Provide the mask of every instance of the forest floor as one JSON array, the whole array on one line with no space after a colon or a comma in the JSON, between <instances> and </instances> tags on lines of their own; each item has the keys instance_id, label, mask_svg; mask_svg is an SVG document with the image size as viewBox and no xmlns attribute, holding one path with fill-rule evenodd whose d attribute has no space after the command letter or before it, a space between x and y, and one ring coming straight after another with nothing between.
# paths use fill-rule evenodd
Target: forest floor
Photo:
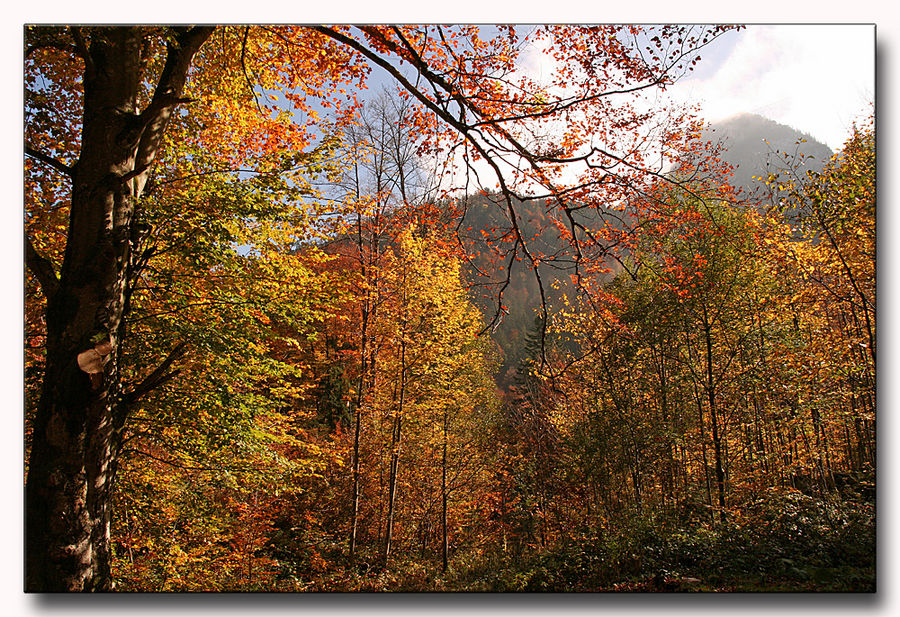
<instances>
[{"instance_id":1,"label":"forest floor","mask_svg":"<svg viewBox=\"0 0 900 617\"><path fill-rule=\"evenodd\" d=\"M827 502L796 492L772 499L723 523L669 524L639 518L611 533L584 534L555 542L552 546L529 546L517 553L457 553L444 574L438 563L399 557L390 567L355 573L338 585L345 591L576 592L875 592L876 584L874 501L867 500ZM339 590L326 583L316 590Z\"/></svg>"}]
</instances>

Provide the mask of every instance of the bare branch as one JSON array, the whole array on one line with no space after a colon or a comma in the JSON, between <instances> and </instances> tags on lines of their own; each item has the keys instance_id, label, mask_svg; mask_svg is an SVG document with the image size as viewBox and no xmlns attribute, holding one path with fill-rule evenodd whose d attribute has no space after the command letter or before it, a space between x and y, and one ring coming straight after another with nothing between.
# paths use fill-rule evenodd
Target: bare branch
<instances>
[{"instance_id":1,"label":"bare branch","mask_svg":"<svg viewBox=\"0 0 900 617\"><path fill-rule=\"evenodd\" d=\"M55 294L59 283L57 275L51 262L36 251L30 239L26 234L26 264L29 270L34 274L41 286L44 296L49 298Z\"/></svg>"},{"instance_id":2,"label":"bare branch","mask_svg":"<svg viewBox=\"0 0 900 617\"><path fill-rule=\"evenodd\" d=\"M47 165L69 177L70 179L74 177L75 169L52 157L37 150L26 143L25 148L25 154Z\"/></svg>"},{"instance_id":3,"label":"bare branch","mask_svg":"<svg viewBox=\"0 0 900 617\"><path fill-rule=\"evenodd\" d=\"M124 184L126 182L140 175L149 169L149 164L144 164L133 169L132 171L127 173L120 176L119 181Z\"/></svg>"},{"instance_id":4,"label":"bare branch","mask_svg":"<svg viewBox=\"0 0 900 617\"><path fill-rule=\"evenodd\" d=\"M70 31L75 42L75 53L82 58L85 63L85 67L87 75L92 75L95 71L95 67L86 42L80 27L70 27Z\"/></svg>"},{"instance_id":5,"label":"bare branch","mask_svg":"<svg viewBox=\"0 0 900 617\"><path fill-rule=\"evenodd\" d=\"M180 369L171 372L167 372L171 365L186 354L187 342L179 342L158 367L155 369L146 377L133 389L125 395L126 400L128 404L132 404L148 393L170 380L180 373Z\"/></svg>"},{"instance_id":6,"label":"bare branch","mask_svg":"<svg viewBox=\"0 0 900 617\"><path fill-rule=\"evenodd\" d=\"M247 41L250 27L245 25L243 33L240 58L241 65L244 77L250 91L253 96L255 103L260 114L264 114L258 99L251 79L248 73L246 62Z\"/></svg>"}]
</instances>

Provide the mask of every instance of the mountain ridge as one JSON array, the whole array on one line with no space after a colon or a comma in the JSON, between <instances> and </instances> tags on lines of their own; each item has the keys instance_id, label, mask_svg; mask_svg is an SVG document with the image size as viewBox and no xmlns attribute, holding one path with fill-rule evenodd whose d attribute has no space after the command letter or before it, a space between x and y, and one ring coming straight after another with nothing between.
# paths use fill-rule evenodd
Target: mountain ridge
<instances>
[{"instance_id":1,"label":"mountain ridge","mask_svg":"<svg viewBox=\"0 0 900 617\"><path fill-rule=\"evenodd\" d=\"M765 177L770 173L778 173L791 161L800 163L797 171L820 170L833 154L830 148L807 133L757 114L743 112L710 124L703 134L704 139L713 143L724 142L724 148L720 158L735 168L731 183L749 196L764 186L761 182L754 180L753 176ZM798 158L803 155L802 163Z\"/></svg>"}]
</instances>

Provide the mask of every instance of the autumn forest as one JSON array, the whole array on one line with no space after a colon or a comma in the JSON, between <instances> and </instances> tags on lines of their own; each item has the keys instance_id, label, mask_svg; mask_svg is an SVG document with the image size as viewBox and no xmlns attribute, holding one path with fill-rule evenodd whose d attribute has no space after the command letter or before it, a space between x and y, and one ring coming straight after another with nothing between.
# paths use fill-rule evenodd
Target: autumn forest
<instances>
[{"instance_id":1,"label":"autumn forest","mask_svg":"<svg viewBox=\"0 0 900 617\"><path fill-rule=\"evenodd\" d=\"M565 26L309 25L145 26L26 26L24 30L24 455L25 591L268 592L417 591L695 592L875 590L875 112L830 156L810 156L801 138L786 149L770 148L767 167L746 186L695 108L666 101L666 91L697 68L731 26ZM538 52L552 70L529 70Z\"/></svg>"}]
</instances>

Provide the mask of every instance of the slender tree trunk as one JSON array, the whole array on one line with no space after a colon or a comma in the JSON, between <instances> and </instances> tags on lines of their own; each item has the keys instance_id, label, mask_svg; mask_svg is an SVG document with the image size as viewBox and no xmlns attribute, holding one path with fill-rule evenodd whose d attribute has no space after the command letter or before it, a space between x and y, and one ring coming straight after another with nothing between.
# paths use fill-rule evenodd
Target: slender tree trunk
<instances>
[{"instance_id":1,"label":"slender tree trunk","mask_svg":"<svg viewBox=\"0 0 900 617\"><path fill-rule=\"evenodd\" d=\"M400 358L400 381L398 403L393 424L391 458L389 481L388 509L383 560L387 563L390 556L392 541L399 468L399 459L401 440L402 421L404 408L404 401L406 385L406 336L405 321L401 325Z\"/></svg>"},{"instance_id":2,"label":"slender tree trunk","mask_svg":"<svg viewBox=\"0 0 900 617\"><path fill-rule=\"evenodd\" d=\"M360 444L362 408L360 395L358 398L354 416L354 433L352 451L352 479L351 498L352 502L351 511L351 523L349 553L351 560L355 555L357 540L359 511L360 499Z\"/></svg>"},{"instance_id":3,"label":"slender tree trunk","mask_svg":"<svg viewBox=\"0 0 900 617\"><path fill-rule=\"evenodd\" d=\"M657 350L655 346L651 344L650 348L656 362L660 410L662 423L666 436L665 450L666 464L662 474L662 486L664 503L674 502L677 482L676 463L676 446L674 440L670 437L674 432L671 425L673 423L669 408L668 385L668 375L665 362L665 356L661 349Z\"/></svg>"},{"instance_id":4,"label":"slender tree trunk","mask_svg":"<svg viewBox=\"0 0 900 617\"><path fill-rule=\"evenodd\" d=\"M449 555L447 512L448 503L447 484L447 467L448 417L446 409L444 413L443 432L442 455L442 469L441 488L442 510L441 514L442 534L442 571L446 571L448 567Z\"/></svg>"},{"instance_id":5,"label":"slender tree trunk","mask_svg":"<svg viewBox=\"0 0 900 617\"><path fill-rule=\"evenodd\" d=\"M701 457L704 473L704 483L708 507L710 508L710 514L711 522L714 522L714 518L711 483L710 479L706 440L704 423L703 406L702 399L695 383L694 388L694 397L697 405L698 417L698 423L700 434L700 441Z\"/></svg>"},{"instance_id":6,"label":"slender tree trunk","mask_svg":"<svg viewBox=\"0 0 900 617\"><path fill-rule=\"evenodd\" d=\"M368 328L370 313L370 291L367 286L361 312L360 357L360 373L358 385L354 417L354 432L352 450L351 524L349 554L351 559L355 556L357 540L360 499L360 444L362 413L365 397L366 382L368 378L367 354ZM357 226L358 236L357 236L362 279L364 284L368 285L365 252L363 246L362 215L358 214Z\"/></svg>"},{"instance_id":7,"label":"slender tree trunk","mask_svg":"<svg viewBox=\"0 0 900 617\"><path fill-rule=\"evenodd\" d=\"M725 480L722 449L722 437L720 433L720 426L717 407L713 360L713 345L711 327L707 317L706 306L703 305L703 328L706 347L706 389L710 414L710 420L714 451L714 460L717 494L721 522L726 519Z\"/></svg>"}]
</instances>

